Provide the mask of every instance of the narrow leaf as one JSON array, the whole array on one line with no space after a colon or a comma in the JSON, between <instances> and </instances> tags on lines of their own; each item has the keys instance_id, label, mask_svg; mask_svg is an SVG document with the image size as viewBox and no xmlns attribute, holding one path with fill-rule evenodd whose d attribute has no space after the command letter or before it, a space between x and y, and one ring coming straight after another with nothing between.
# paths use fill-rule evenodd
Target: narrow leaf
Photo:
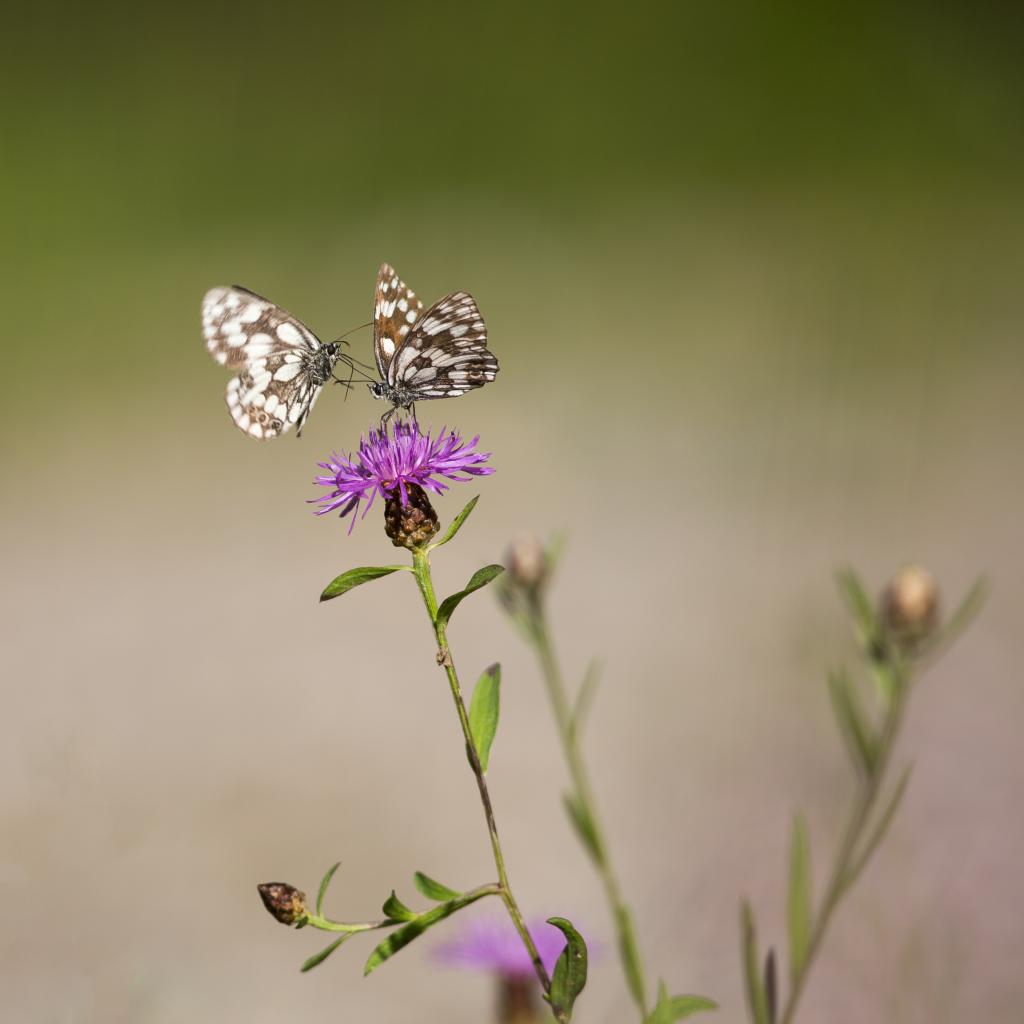
<instances>
[{"instance_id":1,"label":"narrow leaf","mask_svg":"<svg viewBox=\"0 0 1024 1024\"><path fill-rule=\"evenodd\" d=\"M438 882L424 873L417 871L414 876L414 885L423 896L434 901L448 901L460 897L462 894Z\"/></svg>"},{"instance_id":2,"label":"narrow leaf","mask_svg":"<svg viewBox=\"0 0 1024 1024\"><path fill-rule=\"evenodd\" d=\"M437 618L438 625L443 626L447 624L456 608L466 597L490 583L504 571L504 567L496 564L491 564L480 569L475 572L463 590L451 595L444 600L438 609Z\"/></svg>"},{"instance_id":3,"label":"narrow leaf","mask_svg":"<svg viewBox=\"0 0 1024 1024\"><path fill-rule=\"evenodd\" d=\"M340 860L329 868L323 877L320 883L316 904L316 914L318 917L322 915L322 906L326 893L335 873L340 865Z\"/></svg>"},{"instance_id":4,"label":"narrow leaf","mask_svg":"<svg viewBox=\"0 0 1024 1024\"><path fill-rule=\"evenodd\" d=\"M646 987L642 965L630 910L624 904L615 908L615 916L618 934L620 958L631 994L638 1007L644 1007L646 1000Z\"/></svg>"},{"instance_id":5,"label":"narrow leaf","mask_svg":"<svg viewBox=\"0 0 1024 1024\"><path fill-rule=\"evenodd\" d=\"M966 629L976 617L988 596L989 588L987 580L980 576L971 587L954 612L933 636L925 641L920 650L920 656L931 658L950 646Z\"/></svg>"},{"instance_id":6,"label":"narrow leaf","mask_svg":"<svg viewBox=\"0 0 1024 1024\"><path fill-rule=\"evenodd\" d=\"M837 572L837 582L858 628L858 633L866 646L871 646L878 635L878 623L874 603L868 596L859 577L852 568L846 568Z\"/></svg>"},{"instance_id":7,"label":"narrow leaf","mask_svg":"<svg viewBox=\"0 0 1024 1024\"><path fill-rule=\"evenodd\" d=\"M873 773L877 758L877 742L866 720L853 684L845 670L841 669L829 674L829 690L839 729L857 771L862 777L870 777Z\"/></svg>"},{"instance_id":8,"label":"narrow leaf","mask_svg":"<svg viewBox=\"0 0 1024 1024\"><path fill-rule=\"evenodd\" d=\"M439 540L430 545L431 549L444 545L453 539L474 509L479 499L479 495L473 497L456 517Z\"/></svg>"},{"instance_id":9,"label":"narrow leaf","mask_svg":"<svg viewBox=\"0 0 1024 1024\"><path fill-rule=\"evenodd\" d=\"M491 890L485 890L463 896L440 905L430 910L418 915L414 919L393 932L373 950L364 967L364 975L367 975L435 924L486 895L490 894Z\"/></svg>"},{"instance_id":10,"label":"narrow leaf","mask_svg":"<svg viewBox=\"0 0 1024 1024\"><path fill-rule=\"evenodd\" d=\"M490 750L496 733L499 718L501 669L499 664L494 664L485 670L473 689L469 711L470 730L482 770L487 771Z\"/></svg>"},{"instance_id":11,"label":"narrow leaf","mask_svg":"<svg viewBox=\"0 0 1024 1024\"><path fill-rule=\"evenodd\" d=\"M776 961L774 948L770 948L766 958L764 970L764 987L769 1020L770 1024L776 1024L777 1016L777 1006L778 994Z\"/></svg>"},{"instance_id":12,"label":"narrow leaf","mask_svg":"<svg viewBox=\"0 0 1024 1024\"><path fill-rule=\"evenodd\" d=\"M799 813L794 819L791 845L787 913L790 955L790 977L794 984L804 968L810 939L812 906L810 849L806 823Z\"/></svg>"},{"instance_id":13,"label":"narrow leaf","mask_svg":"<svg viewBox=\"0 0 1024 1024\"><path fill-rule=\"evenodd\" d=\"M302 965L300 969L302 973L308 972L319 965L325 960L344 942L351 937L351 932L340 936L318 953L307 959Z\"/></svg>"},{"instance_id":14,"label":"narrow leaf","mask_svg":"<svg viewBox=\"0 0 1024 1024\"><path fill-rule=\"evenodd\" d=\"M555 965L551 981L550 1000L556 1018L563 1023L571 1020L574 1003L586 985L588 960L586 945L582 937L568 920L552 916L547 922L562 931L566 938L567 942Z\"/></svg>"},{"instance_id":15,"label":"narrow leaf","mask_svg":"<svg viewBox=\"0 0 1024 1024\"><path fill-rule=\"evenodd\" d=\"M754 1024L771 1024L768 1012L767 999L760 972L760 963L757 945L756 930L753 913L748 901L743 901L741 915L742 953L748 1003L751 1018Z\"/></svg>"},{"instance_id":16,"label":"narrow leaf","mask_svg":"<svg viewBox=\"0 0 1024 1024\"><path fill-rule=\"evenodd\" d=\"M563 798L567 814L580 842L588 853L597 863L601 863L602 858L601 849L595 828L585 807L573 793L566 793Z\"/></svg>"},{"instance_id":17,"label":"narrow leaf","mask_svg":"<svg viewBox=\"0 0 1024 1024\"><path fill-rule=\"evenodd\" d=\"M643 1024L672 1024L676 1021L684 1019L698 1012L717 1009L719 1004L702 996L688 995L669 996L665 983L662 980L659 984L657 1005L645 1020Z\"/></svg>"},{"instance_id":18,"label":"narrow leaf","mask_svg":"<svg viewBox=\"0 0 1024 1024\"><path fill-rule=\"evenodd\" d=\"M383 905L382 911L387 918L397 921L410 921L416 918L417 914L409 908L397 897L393 889L390 895Z\"/></svg>"},{"instance_id":19,"label":"narrow leaf","mask_svg":"<svg viewBox=\"0 0 1024 1024\"><path fill-rule=\"evenodd\" d=\"M844 889L849 888L857 878L884 837L890 825L901 802L911 775L913 765L908 765L902 774L894 789L889 801L879 818L859 857L849 870L844 883Z\"/></svg>"},{"instance_id":20,"label":"narrow leaf","mask_svg":"<svg viewBox=\"0 0 1024 1024\"><path fill-rule=\"evenodd\" d=\"M574 736L578 736L584 724L599 681L601 666L596 659L589 664L576 699L572 714L570 727Z\"/></svg>"},{"instance_id":21,"label":"narrow leaf","mask_svg":"<svg viewBox=\"0 0 1024 1024\"><path fill-rule=\"evenodd\" d=\"M323 591L320 597L321 602L336 598L360 585L402 570L409 571L409 566L380 566L376 567L362 567L351 569L335 578Z\"/></svg>"}]
</instances>

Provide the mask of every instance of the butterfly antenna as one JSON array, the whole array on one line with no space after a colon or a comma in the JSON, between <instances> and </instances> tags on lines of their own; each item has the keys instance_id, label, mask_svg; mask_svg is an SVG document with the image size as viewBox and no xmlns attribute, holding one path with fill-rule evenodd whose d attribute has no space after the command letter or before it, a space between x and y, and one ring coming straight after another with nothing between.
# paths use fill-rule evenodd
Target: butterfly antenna
<instances>
[{"instance_id":1,"label":"butterfly antenna","mask_svg":"<svg viewBox=\"0 0 1024 1024\"><path fill-rule=\"evenodd\" d=\"M368 323L355 327L333 339L335 342L339 342L351 334L368 327L372 326L372 322L368 322Z\"/></svg>"}]
</instances>

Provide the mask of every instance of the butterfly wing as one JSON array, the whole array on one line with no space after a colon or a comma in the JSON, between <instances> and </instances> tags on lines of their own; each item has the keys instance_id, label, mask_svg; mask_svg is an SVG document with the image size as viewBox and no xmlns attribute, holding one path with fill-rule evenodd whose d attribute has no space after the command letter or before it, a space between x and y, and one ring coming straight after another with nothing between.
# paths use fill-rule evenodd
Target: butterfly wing
<instances>
[{"instance_id":1,"label":"butterfly wing","mask_svg":"<svg viewBox=\"0 0 1024 1024\"><path fill-rule=\"evenodd\" d=\"M317 338L301 321L267 299L240 287L215 287L205 294L202 305L203 332L208 350L218 363L242 371L228 382L226 401L233 420L240 430L258 439L269 439L280 435L296 424L300 430L323 385L314 383L307 366L321 347Z\"/></svg>"},{"instance_id":2,"label":"butterfly wing","mask_svg":"<svg viewBox=\"0 0 1024 1024\"><path fill-rule=\"evenodd\" d=\"M389 380L389 368L397 352L404 344L424 305L399 277L393 267L384 263L378 273L375 291L374 318L374 354L381 380Z\"/></svg>"},{"instance_id":3,"label":"butterfly wing","mask_svg":"<svg viewBox=\"0 0 1024 1024\"><path fill-rule=\"evenodd\" d=\"M387 369L387 381L391 386L411 389L418 399L433 399L458 396L495 379L499 368L497 359L486 347L487 336L485 323L471 295L457 291L441 299L419 317Z\"/></svg>"}]
</instances>

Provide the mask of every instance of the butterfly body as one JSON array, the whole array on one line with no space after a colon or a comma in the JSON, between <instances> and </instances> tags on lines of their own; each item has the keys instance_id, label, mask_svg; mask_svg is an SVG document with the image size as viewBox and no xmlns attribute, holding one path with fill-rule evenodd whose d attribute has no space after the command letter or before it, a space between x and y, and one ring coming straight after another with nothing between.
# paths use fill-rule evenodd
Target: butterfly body
<instances>
[{"instance_id":1,"label":"butterfly body","mask_svg":"<svg viewBox=\"0 0 1024 1024\"><path fill-rule=\"evenodd\" d=\"M225 398L231 415L237 427L249 436L263 440L278 436L295 426L299 434L323 386L331 377L341 355L339 343L322 344L308 327L274 303L244 288L233 286L210 289L202 301L203 331L208 351L218 363L240 372L228 382Z\"/></svg>"},{"instance_id":2,"label":"butterfly body","mask_svg":"<svg viewBox=\"0 0 1024 1024\"><path fill-rule=\"evenodd\" d=\"M415 402L458 396L494 380L499 368L497 360L487 348L486 326L472 296L464 292L450 293L423 312L423 304L398 276L393 267L385 263L379 270L375 293L374 318L374 355L381 380L368 385L373 398L390 401L393 410L410 410Z\"/></svg>"}]
</instances>

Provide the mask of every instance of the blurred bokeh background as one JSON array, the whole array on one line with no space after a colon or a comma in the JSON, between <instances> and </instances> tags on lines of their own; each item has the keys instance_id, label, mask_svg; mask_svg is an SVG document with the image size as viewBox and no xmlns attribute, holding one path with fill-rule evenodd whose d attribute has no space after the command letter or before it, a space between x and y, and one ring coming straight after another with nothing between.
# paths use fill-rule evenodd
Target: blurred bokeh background
<instances>
[{"instance_id":1,"label":"blurred bokeh background","mask_svg":"<svg viewBox=\"0 0 1024 1024\"><path fill-rule=\"evenodd\" d=\"M254 884L280 878L311 890L328 864L342 859L330 906L337 916L368 916L418 868L461 886L491 877L488 844L445 687L414 587L394 577L322 608L315 597L337 571L394 558L375 515L354 530L309 514L315 462L333 448L350 449L382 410L362 393L324 395L303 437L259 445L234 430L222 400L227 373L210 361L199 336L198 299L211 284L240 282L287 306L327 339L368 320L377 265L388 259L425 299L464 287L482 307L503 372L484 392L421 408L421 421L481 433L499 473L437 504L447 518L474 492L484 496L471 522L436 565L441 587L452 590L521 531L571 535L553 606L570 675L597 654L607 666L587 742L605 815L649 963L677 989L718 997L723 1021L743 1020L737 929L738 896L754 899L768 937L780 944L788 819L796 805L807 811L820 880L852 788L830 717L824 671L854 653L831 573L850 561L876 586L908 559L929 565L951 602L984 570L994 585L984 616L920 689L899 753L916 771L893 835L837 921L807 994L805 1022L1020 1020L1022 818L1021 686L1024 225L1021 21L1014 4L406 4L11 4L0 40L3 362L3 713L0 719L0 974L5 1019L47 1022L346 1021L478 1023L489 1018L489 982L437 969L426 937L365 982L358 940L309 977L296 970L320 936L284 931L264 914ZM611 946L599 890L562 817L563 768L535 667L485 594L460 609L452 641L467 678L495 659L505 664L503 718L489 773L513 881L528 914L567 914ZM577 1019L621 1024L632 1013L612 956L596 966Z\"/></svg>"}]
</instances>

